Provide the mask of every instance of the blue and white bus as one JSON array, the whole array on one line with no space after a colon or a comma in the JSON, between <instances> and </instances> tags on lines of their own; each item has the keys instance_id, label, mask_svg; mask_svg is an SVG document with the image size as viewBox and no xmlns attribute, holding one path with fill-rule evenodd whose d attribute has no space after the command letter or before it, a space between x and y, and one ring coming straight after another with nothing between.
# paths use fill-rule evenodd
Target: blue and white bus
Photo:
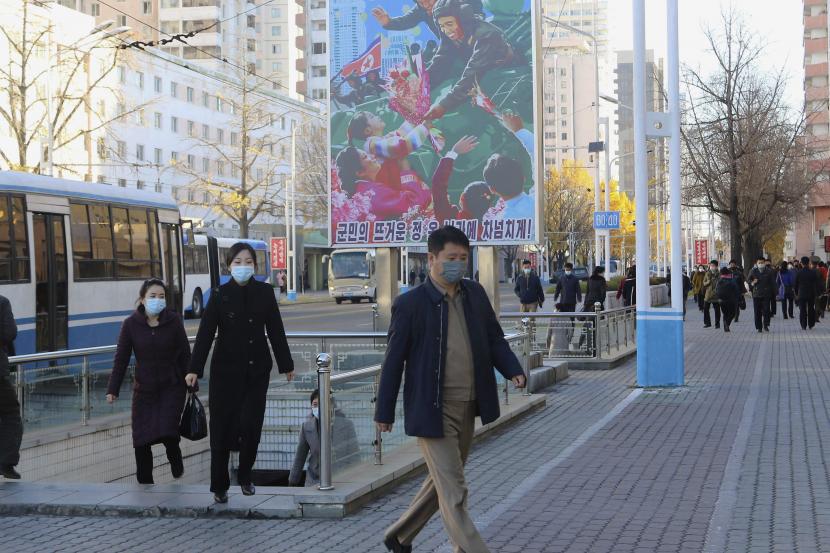
<instances>
[{"instance_id":1,"label":"blue and white bus","mask_svg":"<svg viewBox=\"0 0 830 553\"><path fill-rule=\"evenodd\" d=\"M170 307L181 312L184 277L182 270L182 227L177 204L168 196L148 191L115 187L103 184L75 181L10 171L0 171L0 293L11 301L19 332L15 345L18 354L115 344L122 320L134 310L140 286L145 279L156 276L167 283L171 292L167 299Z\"/></svg>"},{"instance_id":2,"label":"blue and white bus","mask_svg":"<svg viewBox=\"0 0 830 553\"><path fill-rule=\"evenodd\" d=\"M226 262L226 255L229 248L237 242L244 242L250 244L256 252L256 259L257 271L254 277L258 280L265 282L269 281L269 248L266 242L258 240L210 237L202 234L195 234L193 247L188 244L187 235L183 236L183 242L185 277L186 285L184 295L186 304L184 308L186 317L200 318L209 300L211 289L219 285L227 283L230 278L230 274Z\"/></svg>"}]
</instances>

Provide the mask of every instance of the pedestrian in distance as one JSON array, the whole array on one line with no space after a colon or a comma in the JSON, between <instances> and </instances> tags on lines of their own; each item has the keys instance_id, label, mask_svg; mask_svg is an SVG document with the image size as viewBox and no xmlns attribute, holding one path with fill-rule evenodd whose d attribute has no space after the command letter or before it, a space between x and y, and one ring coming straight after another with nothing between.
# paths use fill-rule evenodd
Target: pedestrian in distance
<instances>
[{"instance_id":1,"label":"pedestrian in distance","mask_svg":"<svg viewBox=\"0 0 830 553\"><path fill-rule=\"evenodd\" d=\"M772 270L767 266L765 257L761 256L757 259L756 265L750 272L748 278L752 293L755 321L755 325L757 332L769 332L770 318L770 298L775 298L775 276Z\"/></svg>"},{"instance_id":2,"label":"pedestrian in distance","mask_svg":"<svg viewBox=\"0 0 830 553\"><path fill-rule=\"evenodd\" d=\"M566 263L564 267L564 273L557 283L554 295L554 303L561 299L561 312L575 312L577 304L582 302L581 284L579 280L573 273L573 267L572 263Z\"/></svg>"},{"instance_id":3,"label":"pedestrian in distance","mask_svg":"<svg viewBox=\"0 0 830 553\"><path fill-rule=\"evenodd\" d=\"M118 397L132 355L136 359L132 398L132 436L136 465L136 478L139 484L154 484L152 445L163 444L173 477L177 479L183 475L184 468L180 442L179 426L186 395L186 378L191 356L190 346L183 322L179 314L167 308L166 299L168 292L166 284L160 279L152 278L141 284L137 308L122 324L107 390L106 399L111 405Z\"/></svg>"},{"instance_id":4,"label":"pedestrian in distance","mask_svg":"<svg viewBox=\"0 0 830 553\"><path fill-rule=\"evenodd\" d=\"M704 308L704 294L703 283L706 272L705 266L699 265L694 272L691 278L692 286L692 294L697 304L700 311L702 312Z\"/></svg>"},{"instance_id":5,"label":"pedestrian in distance","mask_svg":"<svg viewBox=\"0 0 830 553\"><path fill-rule=\"evenodd\" d=\"M715 295L723 316L723 328L726 333L730 332L730 326L738 309L738 303L740 292L737 282L737 278L726 266L720 270L720 275L715 285Z\"/></svg>"},{"instance_id":6,"label":"pedestrian in distance","mask_svg":"<svg viewBox=\"0 0 830 553\"><path fill-rule=\"evenodd\" d=\"M486 293L479 284L463 278L470 254L469 239L460 229L446 226L432 233L428 238L429 279L425 285L397 298L392 308L386 355L383 363L374 419L380 431L389 433L395 420L396 403L401 383L405 375L404 406L405 434L416 437L427 466L429 474L407 510L385 533L384 546L396 553L412 551L412 542L436 511L440 511L448 535L456 550L468 553L485 553L489 551L467 511L468 492L464 474L464 466L471 448L476 415L485 425L499 418L499 400L493 367L520 389L526 385L521 365L509 346Z\"/></svg>"},{"instance_id":7,"label":"pedestrian in distance","mask_svg":"<svg viewBox=\"0 0 830 553\"><path fill-rule=\"evenodd\" d=\"M816 321L815 307L818 288L819 273L812 267L809 258L805 256L801 259L802 269L797 272L794 285L794 291L799 307L799 319L802 330L812 329L815 325Z\"/></svg>"},{"instance_id":8,"label":"pedestrian in distance","mask_svg":"<svg viewBox=\"0 0 830 553\"><path fill-rule=\"evenodd\" d=\"M321 446L320 431L319 390L314 390L310 396L310 412L301 427L293 466L289 475L289 486L298 486L301 480L303 468L308 460L308 467L306 471L305 486L308 487L320 483L320 452ZM344 413L335 407L332 425L332 458L334 466L338 467L347 466L352 463L359 460L359 445L354 423L346 417Z\"/></svg>"},{"instance_id":9,"label":"pedestrian in distance","mask_svg":"<svg viewBox=\"0 0 830 553\"><path fill-rule=\"evenodd\" d=\"M710 328L712 325L710 309L714 310L715 320L715 328L719 330L721 321L721 309L720 302L717 301L716 289L717 281L720 276L717 260L712 260L709 265L709 268L704 278L703 284L704 296L704 328Z\"/></svg>"},{"instance_id":10,"label":"pedestrian in distance","mask_svg":"<svg viewBox=\"0 0 830 553\"><path fill-rule=\"evenodd\" d=\"M595 309L595 304L599 302L601 310L605 310L605 305L608 289L608 285L604 276L605 272L605 268L601 266L597 266L588 280L583 311L586 312L593 312Z\"/></svg>"},{"instance_id":11,"label":"pedestrian in distance","mask_svg":"<svg viewBox=\"0 0 830 553\"><path fill-rule=\"evenodd\" d=\"M774 292L770 302L770 317L773 318L777 315L777 304L778 303L777 292ZM772 264L771 258L765 258L765 264L768 270L772 272L773 276L773 280L777 283L777 276L778 272L777 267Z\"/></svg>"},{"instance_id":12,"label":"pedestrian in distance","mask_svg":"<svg viewBox=\"0 0 830 553\"><path fill-rule=\"evenodd\" d=\"M616 298L618 300L622 299L624 307L632 306L636 304L636 266L631 266L627 271L625 278L621 280L617 291Z\"/></svg>"},{"instance_id":13,"label":"pedestrian in distance","mask_svg":"<svg viewBox=\"0 0 830 553\"><path fill-rule=\"evenodd\" d=\"M225 260L232 278L226 283L213 290L199 327L193 352L190 372L187 376L188 385L195 385L197 379L203 377L207 357L213 346L210 375L209 404L210 408L211 490L217 503L227 503L230 484L228 465L231 451L239 451L238 481L244 495L254 495L255 487L251 480L251 471L255 461L263 424L267 394L273 364L268 345L269 341L280 372L290 382L294 375L294 366L279 309L270 286L253 278L257 267L254 249L248 243L238 242L229 249Z\"/></svg>"},{"instance_id":14,"label":"pedestrian in distance","mask_svg":"<svg viewBox=\"0 0 830 553\"><path fill-rule=\"evenodd\" d=\"M11 382L9 358L15 355L14 343L18 331L10 301L0 294L0 475L8 479L20 479L21 475L15 470L20 460L20 447L22 439L23 429L20 404L17 398L16 386Z\"/></svg>"},{"instance_id":15,"label":"pedestrian in distance","mask_svg":"<svg viewBox=\"0 0 830 553\"><path fill-rule=\"evenodd\" d=\"M545 299L543 287L539 276L533 271L529 260L524 260L522 264L522 272L516 280L514 291L519 299L521 304L521 313L535 312L542 307Z\"/></svg>"},{"instance_id":16,"label":"pedestrian in distance","mask_svg":"<svg viewBox=\"0 0 830 553\"><path fill-rule=\"evenodd\" d=\"M746 304L745 295L747 288L745 276L743 268L739 266L736 260L730 260L729 264L729 268L734 278L739 291L738 304L734 317L733 322L739 322L741 311L746 309Z\"/></svg>"},{"instance_id":17,"label":"pedestrian in distance","mask_svg":"<svg viewBox=\"0 0 830 553\"><path fill-rule=\"evenodd\" d=\"M814 270L816 270L818 279L817 284L816 311L816 323L820 322L823 318L827 307L827 279L828 271L825 263L817 259L813 261Z\"/></svg>"},{"instance_id":18,"label":"pedestrian in distance","mask_svg":"<svg viewBox=\"0 0 830 553\"><path fill-rule=\"evenodd\" d=\"M781 304L783 319L787 320L793 318L795 293L794 289L796 273L786 261L781 261L777 277L777 294Z\"/></svg>"}]
</instances>

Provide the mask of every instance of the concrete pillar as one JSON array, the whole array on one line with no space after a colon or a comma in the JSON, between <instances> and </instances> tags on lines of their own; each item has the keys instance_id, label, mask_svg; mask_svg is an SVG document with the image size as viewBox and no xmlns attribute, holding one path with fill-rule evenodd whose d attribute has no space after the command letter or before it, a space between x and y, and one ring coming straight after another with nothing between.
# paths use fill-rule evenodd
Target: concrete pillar
<instances>
[{"instance_id":1,"label":"concrete pillar","mask_svg":"<svg viewBox=\"0 0 830 553\"><path fill-rule=\"evenodd\" d=\"M389 328L392 304L399 293L399 283L398 279L399 273L400 256L398 248L378 248L376 251L375 266L377 281L377 287L376 291L378 307L378 317L376 321L376 331L385 331Z\"/></svg>"},{"instance_id":2,"label":"concrete pillar","mask_svg":"<svg viewBox=\"0 0 830 553\"><path fill-rule=\"evenodd\" d=\"M478 252L479 282L484 288L490 300L497 315L500 313L499 278L499 261L498 248L493 246L480 246L477 248Z\"/></svg>"}]
</instances>

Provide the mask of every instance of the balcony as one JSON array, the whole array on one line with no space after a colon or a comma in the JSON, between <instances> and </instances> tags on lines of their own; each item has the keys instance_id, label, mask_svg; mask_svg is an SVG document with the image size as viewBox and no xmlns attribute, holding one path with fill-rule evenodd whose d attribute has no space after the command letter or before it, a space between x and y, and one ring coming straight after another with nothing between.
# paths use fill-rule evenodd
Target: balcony
<instances>
[{"instance_id":1,"label":"balcony","mask_svg":"<svg viewBox=\"0 0 830 553\"><path fill-rule=\"evenodd\" d=\"M306 71L307 65L305 58L299 58L295 60L295 66L296 70L303 73Z\"/></svg>"},{"instance_id":2,"label":"balcony","mask_svg":"<svg viewBox=\"0 0 830 553\"><path fill-rule=\"evenodd\" d=\"M823 87L810 87L806 88L805 93L805 99L808 103L810 101L821 100L825 100L830 98L830 89L825 86Z\"/></svg>"},{"instance_id":3,"label":"balcony","mask_svg":"<svg viewBox=\"0 0 830 553\"><path fill-rule=\"evenodd\" d=\"M299 80L298 82L297 80L296 88L297 92L301 95L306 95L307 91L307 81L303 80Z\"/></svg>"},{"instance_id":4,"label":"balcony","mask_svg":"<svg viewBox=\"0 0 830 553\"><path fill-rule=\"evenodd\" d=\"M827 29L828 20L827 18L827 14L823 14L815 16L808 16L804 18L804 27L805 31L816 29Z\"/></svg>"},{"instance_id":5,"label":"balcony","mask_svg":"<svg viewBox=\"0 0 830 553\"><path fill-rule=\"evenodd\" d=\"M303 35L299 35L301 36L297 36L295 42L296 48L302 51L305 51L307 46L306 39L307 38Z\"/></svg>"},{"instance_id":6,"label":"balcony","mask_svg":"<svg viewBox=\"0 0 830 553\"><path fill-rule=\"evenodd\" d=\"M826 8L827 4L827 0L803 0L803 4L805 8L805 9L814 6L822 6Z\"/></svg>"},{"instance_id":7,"label":"balcony","mask_svg":"<svg viewBox=\"0 0 830 553\"><path fill-rule=\"evenodd\" d=\"M808 39L804 41L805 55L809 55L815 53L823 52L827 52L828 44L828 37L813 39Z\"/></svg>"},{"instance_id":8,"label":"balcony","mask_svg":"<svg viewBox=\"0 0 830 553\"><path fill-rule=\"evenodd\" d=\"M808 78L818 76L827 76L830 70L830 66L826 61L825 63L811 64L805 65L805 77Z\"/></svg>"},{"instance_id":9,"label":"balcony","mask_svg":"<svg viewBox=\"0 0 830 553\"><path fill-rule=\"evenodd\" d=\"M306 26L306 20L307 22L306 14L303 12L295 14L295 22L296 26L304 29Z\"/></svg>"},{"instance_id":10,"label":"balcony","mask_svg":"<svg viewBox=\"0 0 830 553\"><path fill-rule=\"evenodd\" d=\"M830 120L830 113L825 110L819 112L808 115L806 122L807 125L827 124Z\"/></svg>"}]
</instances>

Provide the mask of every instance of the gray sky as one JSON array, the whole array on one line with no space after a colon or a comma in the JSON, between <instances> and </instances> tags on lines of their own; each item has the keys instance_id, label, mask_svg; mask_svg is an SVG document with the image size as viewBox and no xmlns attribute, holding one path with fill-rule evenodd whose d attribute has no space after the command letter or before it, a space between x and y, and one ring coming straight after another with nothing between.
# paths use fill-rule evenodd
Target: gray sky
<instances>
[{"instance_id":1,"label":"gray sky","mask_svg":"<svg viewBox=\"0 0 830 553\"><path fill-rule=\"evenodd\" d=\"M803 89L802 0L733 0L732 4L744 15L747 24L767 45L765 58L768 71L777 71L783 67L788 77L787 99L793 109L802 109ZM701 69L705 74L713 69L714 62L703 33L704 26L709 25L717 28L720 24L722 7L730 5L728 0L680 0L680 53L681 63ZM632 0L609 0L609 32L612 50L632 49ZM657 55L665 57L665 0L646 0L647 25L647 48L654 49Z\"/></svg>"}]
</instances>

